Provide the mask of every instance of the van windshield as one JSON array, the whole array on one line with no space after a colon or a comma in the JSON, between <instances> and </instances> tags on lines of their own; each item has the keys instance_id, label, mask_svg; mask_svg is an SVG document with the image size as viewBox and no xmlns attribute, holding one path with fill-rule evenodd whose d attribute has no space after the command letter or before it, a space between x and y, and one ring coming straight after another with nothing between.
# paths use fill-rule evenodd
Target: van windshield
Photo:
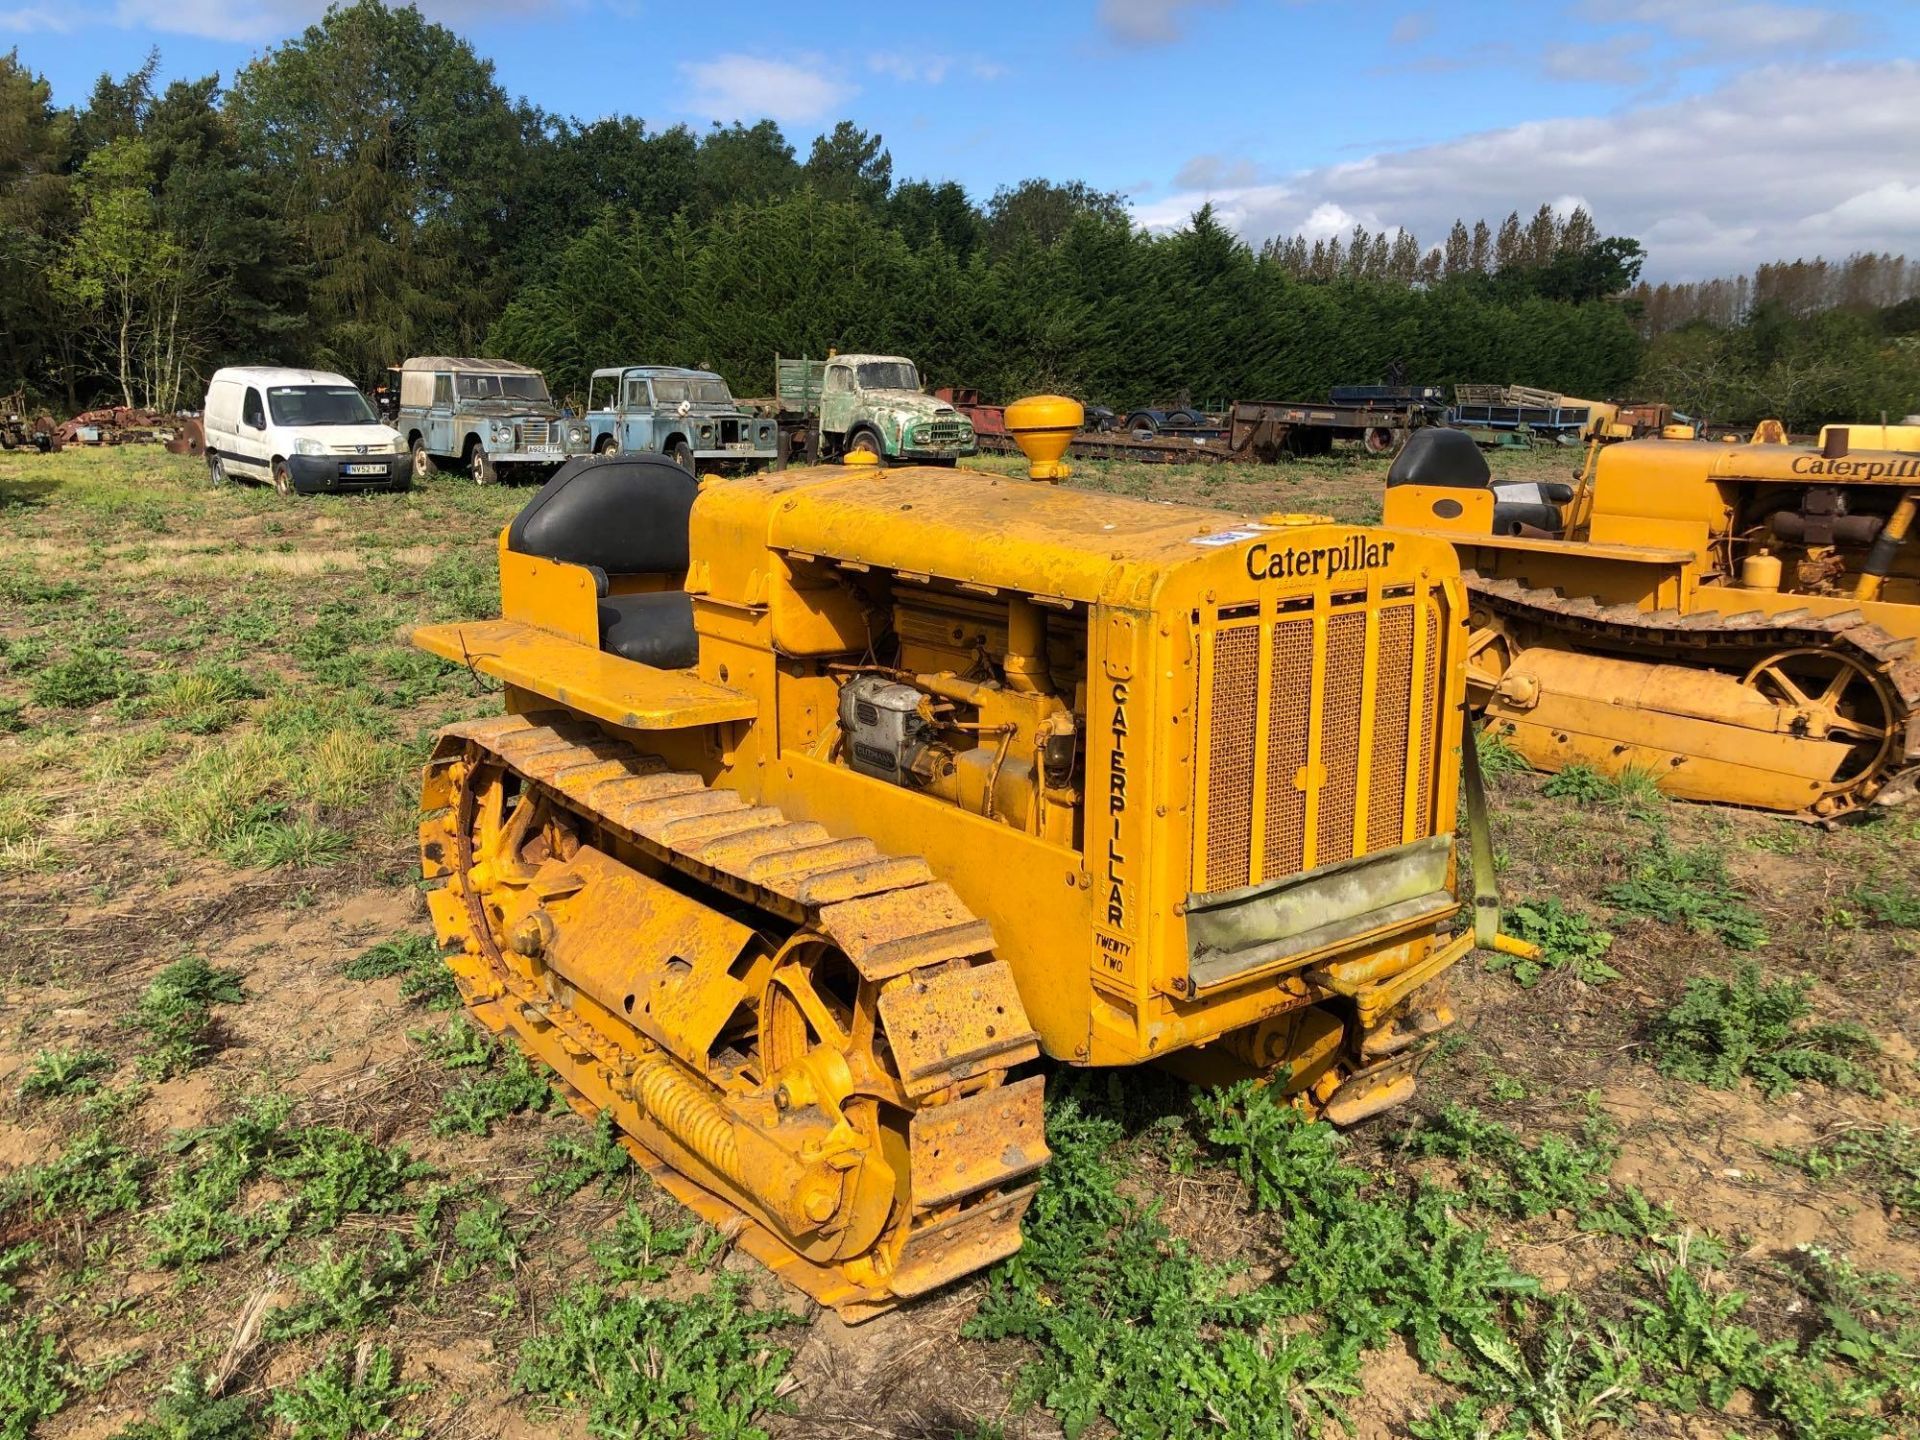
<instances>
[{"instance_id":1,"label":"van windshield","mask_svg":"<svg viewBox=\"0 0 1920 1440\"><path fill-rule=\"evenodd\" d=\"M858 385L863 390L894 390L919 391L920 381L914 366L909 361L893 361L861 363L857 368Z\"/></svg>"},{"instance_id":2,"label":"van windshield","mask_svg":"<svg viewBox=\"0 0 1920 1440\"><path fill-rule=\"evenodd\" d=\"M687 379L654 378L653 386L657 404L674 405L684 400L702 406L730 406L734 403L729 389L722 380L705 378Z\"/></svg>"},{"instance_id":3,"label":"van windshield","mask_svg":"<svg viewBox=\"0 0 1920 1440\"><path fill-rule=\"evenodd\" d=\"M455 378L457 396L464 400L515 400L548 403L549 395L542 377L536 374L459 374Z\"/></svg>"},{"instance_id":4,"label":"van windshield","mask_svg":"<svg viewBox=\"0 0 1920 1440\"><path fill-rule=\"evenodd\" d=\"M267 400L275 423L286 426L363 425L378 423L376 415L365 397L355 387L336 385L268 387Z\"/></svg>"}]
</instances>

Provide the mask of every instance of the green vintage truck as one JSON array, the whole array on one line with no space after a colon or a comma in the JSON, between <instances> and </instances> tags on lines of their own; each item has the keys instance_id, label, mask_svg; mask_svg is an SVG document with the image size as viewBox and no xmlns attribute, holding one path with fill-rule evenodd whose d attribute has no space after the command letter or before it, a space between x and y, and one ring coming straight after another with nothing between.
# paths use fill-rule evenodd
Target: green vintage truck
<instances>
[{"instance_id":1,"label":"green vintage truck","mask_svg":"<svg viewBox=\"0 0 1920 1440\"><path fill-rule=\"evenodd\" d=\"M905 357L868 354L844 354L818 360L775 357L776 405L782 428L782 451L795 460L831 461L855 452L865 452L880 464L906 462L950 466L960 457L978 453L971 422L949 403L924 392L915 364Z\"/></svg>"}]
</instances>

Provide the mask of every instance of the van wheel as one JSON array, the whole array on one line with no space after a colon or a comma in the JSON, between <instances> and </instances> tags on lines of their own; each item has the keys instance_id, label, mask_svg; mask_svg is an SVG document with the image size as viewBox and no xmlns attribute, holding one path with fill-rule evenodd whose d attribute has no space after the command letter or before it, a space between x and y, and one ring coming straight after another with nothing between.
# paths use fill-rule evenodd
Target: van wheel
<instances>
[{"instance_id":1,"label":"van wheel","mask_svg":"<svg viewBox=\"0 0 1920 1440\"><path fill-rule=\"evenodd\" d=\"M217 453L210 453L208 457L208 477L210 486L225 487L232 485L232 479L226 468L223 458Z\"/></svg>"},{"instance_id":2,"label":"van wheel","mask_svg":"<svg viewBox=\"0 0 1920 1440\"><path fill-rule=\"evenodd\" d=\"M431 476L435 468L434 462L426 447L423 439L416 438L410 446L411 472L416 481L425 481Z\"/></svg>"},{"instance_id":3,"label":"van wheel","mask_svg":"<svg viewBox=\"0 0 1920 1440\"><path fill-rule=\"evenodd\" d=\"M292 495L293 489L290 469L285 459L274 459L271 469L272 479L275 490L282 495Z\"/></svg>"},{"instance_id":4,"label":"van wheel","mask_svg":"<svg viewBox=\"0 0 1920 1440\"><path fill-rule=\"evenodd\" d=\"M677 438L669 444L664 453L677 465L690 474L695 473L695 457L692 449L686 440Z\"/></svg>"},{"instance_id":5,"label":"van wheel","mask_svg":"<svg viewBox=\"0 0 1920 1440\"><path fill-rule=\"evenodd\" d=\"M498 478L497 469L485 448L477 443L471 449L467 458L467 471L474 483L483 486L495 484Z\"/></svg>"}]
</instances>

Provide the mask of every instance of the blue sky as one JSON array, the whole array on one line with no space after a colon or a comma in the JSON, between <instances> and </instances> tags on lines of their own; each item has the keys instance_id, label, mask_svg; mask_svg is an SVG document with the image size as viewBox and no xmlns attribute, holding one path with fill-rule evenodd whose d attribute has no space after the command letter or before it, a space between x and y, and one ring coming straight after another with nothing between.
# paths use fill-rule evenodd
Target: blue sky
<instances>
[{"instance_id":1,"label":"blue sky","mask_svg":"<svg viewBox=\"0 0 1920 1440\"><path fill-rule=\"evenodd\" d=\"M898 177L955 178L979 198L1028 175L1081 179L1129 194L1141 224L1172 226L1207 199L1247 237L1404 226L1434 244L1454 215L1491 219L1546 202L1589 205L1604 231L1638 234L1650 249L1652 278L1702 278L1782 257L1882 248L1920 255L1920 7L1910 0L1821 5L1749 0L1572 0L1568 3L1341 4L1326 0L1107 0L1039 5L987 0L965 6L703 4L657 0L424 0L423 10L470 38L510 90L561 114L636 113L656 126L773 116L803 155L812 136L842 116L885 136ZM157 45L165 78L232 72L321 13L317 0L0 0L0 38L76 103L102 70L127 71Z\"/></svg>"}]
</instances>

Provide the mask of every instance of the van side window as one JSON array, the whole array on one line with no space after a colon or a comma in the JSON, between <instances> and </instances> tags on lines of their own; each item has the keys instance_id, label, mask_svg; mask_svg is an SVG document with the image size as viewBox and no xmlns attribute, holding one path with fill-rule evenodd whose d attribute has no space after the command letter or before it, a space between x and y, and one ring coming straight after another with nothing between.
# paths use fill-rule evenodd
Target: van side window
<instances>
[{"instance_id":1,"label":"van side window","mask_svg":"<svg viewBox=\"0 0 1920 1440\"><path fill-rule=\"evenodd\" d=\"M441 374L435 377L433 397L433 406L438 407L451 407L452 401L452 380L450 375Z\"/></svg>"},{"instance_id":2,"label":"van side window","mask_svg":"<svg viewBox=\"0 0 1920 1440\"><path fill-rule=\"evenodd\" d=\"M245 394L242 411L242 422L247 426L258 429L264 429L266 424L265 410L260 392L253 388L248 388Z\"/></svg>"}]
</instances>

